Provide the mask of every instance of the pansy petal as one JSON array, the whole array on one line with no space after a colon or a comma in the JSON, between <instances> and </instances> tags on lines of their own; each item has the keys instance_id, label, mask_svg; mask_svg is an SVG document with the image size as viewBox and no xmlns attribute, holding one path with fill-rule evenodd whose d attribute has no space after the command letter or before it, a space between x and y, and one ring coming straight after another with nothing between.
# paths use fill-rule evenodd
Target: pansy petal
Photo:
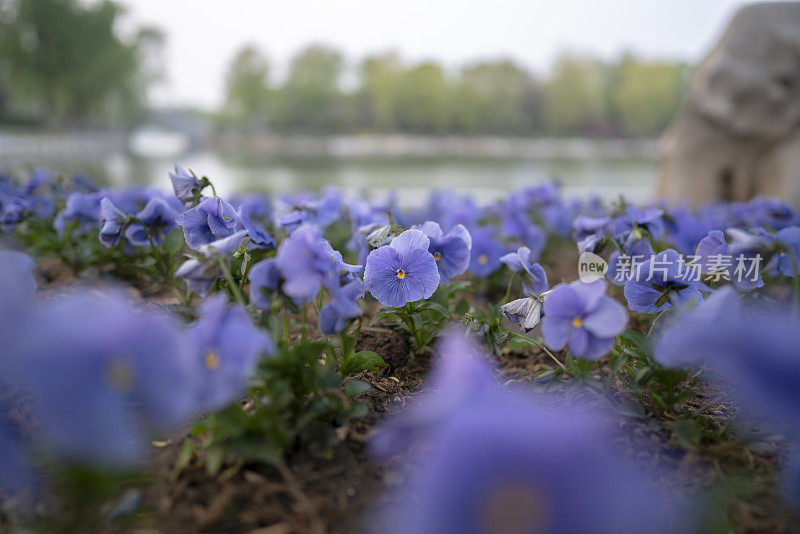
<instances>
[{"instance_id":1,"label":"pansy petal","mask_svg":"<svg viewBox=\"0 0 800 534\"><path fill-rule=\"evenodd\" d=\"M571 319L577 316L581 316L584 311L584 306L578 294L572 285L560 284L544 297L544 314L547 316Z\"/></svg>"},{"instance_id":2,"label":"pansy petal","mask_svg":"<svg viewBox=\"0 0 800 534\"><path fill-rule=\"evenodd\" d=\"M578 282L571 285L582 301L584 306L584 311L588 311L593 309L605 294L607 285L604 279L600 279L590 283Z\"/></svg>"},{"instance_id":3,"label":"pansy petal","mask_svg":"<svg viewBox=\"0 0 800 534\"><path fill-rule=\"evenodd\" d=\"M406 252L411 250L420 249L427 251L430 241L428 237L420 230L412 229L405 231L391 241L390 246L399 252Z\"/></svg>"},{"instance_id":4,"label":"pansy petal","mask_svg":"<svg viewBox=\"0 0 800 534\"><path fill-rule=\"evenodd\" d=\"M583 318L583 326L591 333L595 336L607 338L616 336L624 329L627 322L627 313L623 306L610 297L604 296L600 300L595 308L587 315Z\"/></svg>"},{"instance_id":5,"label":"pansy petal","mask_svg":"<svg viewBox=\"0 0 800 534\"><path fill-rule=\"evenodd\" d=\"M589 360L597 360L603 357L611 351L615 343L615 337L604 338L600 338L589 334L587 347L582 357L583 358Z\"/></svg>"},{"instance_id":6,"label":"pansy petal","mask_svg":"<svg viewBox=\"0 0 800 534\"><path fill-rule=\"evenodd\" d=\"M588 347L590 335L586 329L574 327L570 329L568 336L568 349L576 356L583 357Z\"/></svg>"}]
</instances>

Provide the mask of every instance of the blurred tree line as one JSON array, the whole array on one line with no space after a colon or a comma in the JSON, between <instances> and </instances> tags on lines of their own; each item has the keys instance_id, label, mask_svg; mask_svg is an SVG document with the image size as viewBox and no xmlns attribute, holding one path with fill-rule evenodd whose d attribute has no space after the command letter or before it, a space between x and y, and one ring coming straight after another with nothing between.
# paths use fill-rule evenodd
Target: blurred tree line
<instances>
[{"instance_id":1,"label":"blurred tree line","mask_svg":"<svg viewBox=\"0 0 800 534\"><path fill-rule=\"evenodd\" d=\"M122 12L121 5L111 0L102 0L90 3L74 0L0 0L0 118L3 124L44 124L49 126L95 124L127 124L145 109L147 84L158 75L158 70L151 60L163 43L163 34L157 29L145 26L123 40L115 30Z\"/></svg>"},{"instance_id":2,"label":"blurred tree line","mask_svg":"<svg viewBox=\"0 0 800 534\"><path fill-rule=\"evenodd\" d=\"M347 73L343 56L337 50L314 44L302 50L292 59L286 79L279 83L273 80L268 59L255 46L246 46L235 55L227 71L225 104L218 117L218 125L222 130L271 131L284 133L404 132L422 134L565 135L589 135L652 136L661 132L679 106L688 78L688 65L679 62L642 60L628 54L610 63L589 56L568 54L559 57L546 77L538 77L511 60L481 61L465 65L456 72L449 72L436 62L409 64L393 53L366 57L358 66L355 88L343 89L342 81Z\"/></svg>"}]
</instances>

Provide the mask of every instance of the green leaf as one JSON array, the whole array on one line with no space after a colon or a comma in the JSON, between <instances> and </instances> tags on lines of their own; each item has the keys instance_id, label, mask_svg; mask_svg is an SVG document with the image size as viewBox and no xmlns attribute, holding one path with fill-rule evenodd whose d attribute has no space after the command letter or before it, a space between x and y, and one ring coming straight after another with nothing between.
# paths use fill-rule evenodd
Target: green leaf
<instances>
[{"instance_id":1,"label":"green leaf","mask_svg":"<svg viewBox=\"0 0 800 534\"><path fill-rule=\"evenodd\" d=\"M196 447L195 441L192 439L186 439L183 443L177 460L172 472L172 478L177 479L189 463L194 454Z\"/></svg>"},{"instance_id":2,"label":"green leaf","mask_svg":"<svg viewBox=\"0 0 800 534\"><path fill-rule=\"evenodd\" d=\"M435 312L439 314L444 318L449 318L450 314L448 310L442 305L438 303L430 301L428 301L418 307L423 311L430 311Z\"/></svg>"},{"instance_id":3,"label":"green leaf","mask_svg":"<svg viewBox=\"0 0 800 534\"><path fill-rule=\"evenodd\" d=\"M345 392L348 397L355 397L364 393L369 390L372 386L368 383L360 380L349 380L345 385Z\"/></svg>"},{"instance_id":4,"label":"green leaf","mask_svg":"<svg viewBox=\"0 0 800 534\"><path fill-rule=\"evenodd\" d=\"M363 370L368 370L377 371L382 367L386 365L380 356L374 352L365 350L346 356L340 368L340 375L345 376L355 374Z\"/></svg>"},{"instance_id":5,"label":"green leaf","mask_svg":"<svg viewBox=\"0 0 800 534\"><path fill-rule=\"evenodd\" d=\"M653 375L653 369L649 367L644 367L637 372L635 379L636 384L642 385L647 383L647 382Z\"/></svg>"},{"instance_id":6,"label":"green leaf","mask_svg":"<svg viewBox=\"0 0 800 534\"><path fill-rule=\"evenodd\" d=\"M365 403L359 402L352 402L349 408L349 416L355 418L366 417L369 413L369 407Z\"/></svg>"},{"instance_id":7,"label":"green leaf","mask_svg":"<svg viewBox=\"0 0 800 534\"><path fill-rule=\"evenodd\" d=\"M184 236L181 228L176 228L167 234L164 240L164 248L171 257L177 255L184 245Z\"/></svg>"}]
</instances>

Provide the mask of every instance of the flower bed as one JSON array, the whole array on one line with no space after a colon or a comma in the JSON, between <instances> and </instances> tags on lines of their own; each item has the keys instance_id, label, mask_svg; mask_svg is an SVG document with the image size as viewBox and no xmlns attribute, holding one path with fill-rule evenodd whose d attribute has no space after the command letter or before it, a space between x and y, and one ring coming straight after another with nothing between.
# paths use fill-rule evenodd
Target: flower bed
<instances>
[{"instance_id":1,"label":"flower bed","mask_svg":"<svg viewBox=\"0 0 800 534\"><path fill-rule=\"evenodd\" d=\"M177 166L171 178L174 195L143 187L99 189L85 179L38 170L20 182L0 177L0 336L3 340L0 435L1 524L14 528L73 531L153 527L164 530L353 532L692 532L700 530L771 531L797 529L798 477L796 394L800 389L800 213L791 206L769 199L689 208L565 199L554 184L533 185L487 207L454 193L432 193L428 205L404 210L387 200L348 197L337 191L220 199L209 180Z\"/></svg>"}]
</instances>

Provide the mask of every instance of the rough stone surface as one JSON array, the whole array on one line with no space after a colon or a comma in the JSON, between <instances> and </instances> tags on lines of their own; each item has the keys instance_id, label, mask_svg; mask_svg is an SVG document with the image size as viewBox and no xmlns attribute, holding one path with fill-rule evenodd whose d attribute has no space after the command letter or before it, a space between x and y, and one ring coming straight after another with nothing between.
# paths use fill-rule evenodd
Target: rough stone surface
<instances>
[{"instance_id":1,"label":"rough stone surface","mask_svg":"<svg viewBox=\"0 0 800 534\"><path fill-rule=\"evenodd\" d=\"M699 202L719 199L744 200L758 195L779 197L789 201L800 202L800 2L751 4L738 11L720 40L696 70L683 107L661 139L662 163L658 194L673 202L688 200Z\"/></svg>"}]
</instances>

